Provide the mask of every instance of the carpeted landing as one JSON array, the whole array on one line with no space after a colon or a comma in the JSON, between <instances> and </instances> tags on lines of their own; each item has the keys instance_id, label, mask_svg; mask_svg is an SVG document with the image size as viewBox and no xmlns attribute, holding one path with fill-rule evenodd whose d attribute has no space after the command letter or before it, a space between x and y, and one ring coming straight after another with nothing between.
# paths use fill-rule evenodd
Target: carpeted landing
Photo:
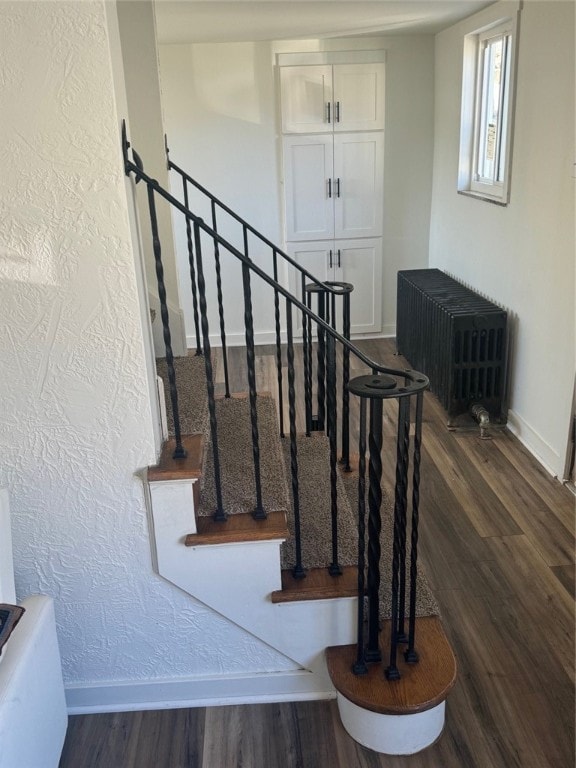
<instances>
[{"instance_id":1,"label":"carpeted landing","mask_svg":"<svg viewBox=\"0 0 576 768\"><path fill-rule=\"evenodd\" d=\"M325 567L332 562L331 539L331 509L329 441L322 433L314 433L309 437L302 435L297 438L297 449L302 549L302 560L305 568ZM255 485L249 398L246 394L216 399L217 430L222 482L223 506L228 514L252 512L255 506ZM290 442L288 438L279 439L275 400L270 395L258 394L257 406L263 507L268 512L286 509L289 529L292 535L282 546L282 568L291 568L295 563L294 524L290 467ZM202 357L188 357L175 360L182 429L183 434L201 432L205 434L204 468L201 482L200 515L211 515L217 506L214 479L214 461L210 435L205 387L204 361ZM357 522L354 512L358 505L358 475L337 472L339 562L341 566L355 565L357 561ZM390 616L389 592L391 577L393 520L393 505L390 492L383 488L381 546L382 550L381 615L384 619ZM438 615L438 608L420 568L418 583L417 616ZM158 360L158 372L165 382L169 431L174 434L165 361ZM407 568L407 595L410 582Z\"/></svg>"}]
</instances>

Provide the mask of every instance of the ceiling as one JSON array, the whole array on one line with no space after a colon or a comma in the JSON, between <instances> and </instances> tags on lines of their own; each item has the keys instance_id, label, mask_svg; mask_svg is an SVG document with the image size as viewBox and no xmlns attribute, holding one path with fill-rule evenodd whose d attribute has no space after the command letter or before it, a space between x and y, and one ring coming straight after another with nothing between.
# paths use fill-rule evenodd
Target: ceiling
<instances>
[{"instance_id":1,"label":"ceiling","mask_svg":"<svg viewBox=\"0 0 576 768\"><path fill-rule=\"evenodd\" d=\"M158 41L162 44L196 42L238 42L390 34L433 34L491 4L491 0L242 0L155 0Z\"/></svg>"}]
</instances>

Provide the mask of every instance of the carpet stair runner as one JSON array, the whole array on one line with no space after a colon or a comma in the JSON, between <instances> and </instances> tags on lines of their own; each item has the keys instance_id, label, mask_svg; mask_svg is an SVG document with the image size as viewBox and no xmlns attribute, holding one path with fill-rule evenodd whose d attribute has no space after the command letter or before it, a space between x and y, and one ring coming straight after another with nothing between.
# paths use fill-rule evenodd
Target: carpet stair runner
<instances>
[{"instance_id":1,"label":"carpet stair runner","mask_svg":"<svg viewBox=\"0 0 576 768\"><path fill-rule=\"evenodd\" d=\"M325 569L332 559L330 534L331 528L330 455L328 438L322 433L314 433L309 437L302 435L297 438L302 551L303 566L307 569ZM255 506L255 490L249 400L245 393L226 398L216 398L216 408L224 510L230 515L251 513ZM259 394L257 402L263 507L268 512L286 511L290 537L282 546L282 569L291 569L295 561L294 526L290 478L290 440L279 437L276 405L271 395ZM200 485L199 516L211 516L216 508L213 457L209 427L204 360L199 355L175 359L182 433L200 433L205 436L204 463ZM358 480L355 473L339 472L337 478L339 541L339 562L344 569L357 563L357 524L353 509L357 509ZM381 547L382 551L381 618L389 618L391 610L389 595L392 559L393 505L390 493L383 487ZM424 577L419 574L417 616L436 615L440 612ZM173 436L173 422L165 360L157 360L157 370L164 382L169 434ZM410 583L407 567L407 591Z\"/></svg>"}]
</instances>

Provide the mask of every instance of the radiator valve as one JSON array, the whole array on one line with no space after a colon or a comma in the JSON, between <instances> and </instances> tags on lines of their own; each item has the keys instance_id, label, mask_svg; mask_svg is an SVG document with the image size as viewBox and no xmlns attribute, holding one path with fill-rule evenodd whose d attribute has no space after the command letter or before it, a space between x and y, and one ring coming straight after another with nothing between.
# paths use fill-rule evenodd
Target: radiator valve
<instances>
[{"instance_id":1,"label":"radiator valve","mask_svg":"<svg viewBox=\"0 0 576 768\"><path fill-rule=\"evenodd\" d=\"M470 412L472 416L478 423L480 427L480 439L488 439L491 437L488 433L490 426L490 418L489 413L483 405L479 404L475 404L470 407Z\"/></svg>"}]
</instances>

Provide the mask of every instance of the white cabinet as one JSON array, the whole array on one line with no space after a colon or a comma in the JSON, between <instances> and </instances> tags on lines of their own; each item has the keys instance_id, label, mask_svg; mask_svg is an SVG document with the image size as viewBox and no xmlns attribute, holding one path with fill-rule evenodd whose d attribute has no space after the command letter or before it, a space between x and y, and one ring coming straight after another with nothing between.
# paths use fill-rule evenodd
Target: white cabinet
<instances>
[{"instance_id":1,"label":"white cabinet","mask_svg":"<svg viewBox=\"0 0 576 768\"><path fill-rule=\"evenodd\" d=\"M383 201L383 132L368 133L350 133L334 135L291 135L284 137L285 194L286 212L286 240L291 241L332 238L373 237L382 235Z\"/></svg>"},{"instance_id":2,"label":"white cabinet","mask_svg":"<svg viewBox=\"0 0 576 768\"><path fill-rule=\"evenodd\" d=\"M355 63L319 64L280 66L285 215L287 250L299 264L321 281L349 282L355 287L351 297L351 334L376 333L381 330L382 258L384 155L384 63ZM301 296L301 281L296 269L291 269L290 288L297 296Z\"/></svg>"},{"instance_id":3,"label":"white cabinet","mask_svg":"<svg viewBox=\"0 0 576 768\"><path fill-rule=\"evenodd\" d=\"M313 66L296 66L284 67L280 68L282 123L282 129L284 133L303 133L324 132L332 130L332 65L315 65Z\"/></svg>"},{"instance_id":4,"label":"white cabinet","mask_svg":"<svg viewBox=\"0 0 576 768\"><path fill-rule=\"evenodd\" d=\"M381 272L382 268L381 237L355 240L332 240L292 243L288 245L288 252L294 260L322 281L349 282L355 287L351 297L351 333L373 333L381 330ZM300 279L295 270L291 270L290 289L297 297L301 295ZM297 332L301 334L301 318L297 317ZM339 316L337 329L341 330L341 317ZM340 315L341 301L337 301L337 307Z\"/></svg>"},{"instance_id":5,"label":"white cabinet","mask_svg":"<svg viewBox=\"0 0 576 768\"><path fill-rule=\"evenodd\" d=\"M286 225L286 237L288 241L330 238L334 236L334 200L333 196L334 158L332 135L297 135L284 137L284 170Z\"/></svg>"},{"instance_id":6,"label":"white cabinet","mask_svg":"<svg viewBox=\"0 0 576 768\"><path fill-rule=\"evenodd\" d=\"M334 179L333 188L334 210L334 238L371 237L382 235L383 210L383 167L384 139L382 131L372 133L347 133L334 136Z\"/></svg>"},{"instance_id":7,"label":"white cabinet","mask_svg":"<svg viewBox=\"0 0 576 768\"><path fill-rule=\"evenodd\" d=\"M379 63L363 64L306 65L281 67L280 73L282 100L282 133L313 133L382 130L384 126L384 64Z\"/></svg>"}]
</instances>

